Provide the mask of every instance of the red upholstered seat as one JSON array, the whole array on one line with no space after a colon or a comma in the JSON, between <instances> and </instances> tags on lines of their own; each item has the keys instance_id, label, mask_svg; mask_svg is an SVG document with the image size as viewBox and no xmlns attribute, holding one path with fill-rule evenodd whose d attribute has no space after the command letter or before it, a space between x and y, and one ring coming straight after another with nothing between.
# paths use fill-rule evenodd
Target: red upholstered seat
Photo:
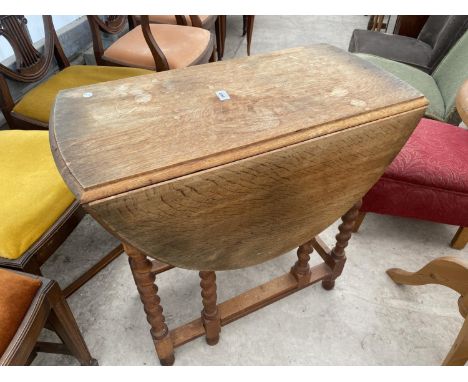
<instances>
[{"instance_id":1,"label":"red upholstered seat","mask_svg":"<svg viewBox=\"0 0 468 382\"><path fill-rule=\"evenodd\" d=\"M468 226L468 131L442 122L426 119L422 119L405 146L380 179L366 195L363 200L362 212L371 212L416 218L461 226Z\"/></svg>"}]
</instances>

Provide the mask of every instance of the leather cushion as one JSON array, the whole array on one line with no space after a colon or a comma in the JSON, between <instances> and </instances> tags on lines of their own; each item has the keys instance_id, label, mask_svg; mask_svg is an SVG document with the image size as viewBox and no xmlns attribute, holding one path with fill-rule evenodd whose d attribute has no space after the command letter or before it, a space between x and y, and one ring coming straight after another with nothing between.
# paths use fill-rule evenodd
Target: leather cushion
<instances>
[{"instance_id":1,"label":"leather cushion","mask_svg":"<svg viewBox=\"0 0 468 382\"><path fill-rule=\"evenodd\" d=\"M361 210L365 212L375 212L393 215L412 217L444 223L457 225L468 226L468 159L468 131L451 125L427 119L422 119L407 143L385 172L381 178L365 196Z\"/></svg>"},{"instance_id":2,"label":"leather cushion","mask_svg":"<svg viewBox=\"0 0 468 382\"><path fill-rule=\"evenodd\" d=\"M15 335L17 330L21 324L41 284L40 280L10 271L0 269L0 355L2 355Z\"/></svg>"},{"instance_id":3,"label":"leather cushion","mask_svg":"<svg viewBox=\"0 0 468 382\"><path fill-rule=\"evenodd\" d=\"M139 75L150 74L151 72L143 69L119 67L84 65L75 65L66 68L58 73L50 77L27 93L14 108L13 111L17 114L48 124L50 112L56 96L60 90L120 79Z\"/></svg>"},{"instance_id":4,"label":"leather cushion","mask_svg":"<svg viewBox=\"0 0 468 382\"><path fill-rule=\"evenodd\" d=\"M38 131L6 130L0 132L0 180L0 238L0 257L11 259L17 259L35 242L42 236L74 201L74 197L65 184L55 165L50 149L48 131Z\"/></svg>"},{"instance_id":5,"label":"leather cushion","mask_svg":"<svg viewBox=\"0 0 468 382\"><path fill-rule=\"evenodd\" d=\"M185 26L161 24L151 24L150 27L154 38L167 60L170 69L183 68L191 65L197 61L210 47L211 36L210 32L204 29ZM121 65L140 67L155 70L155 64L153 56L144 38L140 25L139 25L121 37L105 50L103 57Z\"/></svg>"},{"instance_id":6,"label":"leather cushion","mask_svg":"<svg viewBox=\"0 0 468 382\"><path fill-rule=\"evenodd\" d=\"M445 104L436 82L433 77L420 70L405 64L368 54L356 53L356 55L389 72L412 86L421 92L429 100L429 105L426 111L425 115L430 118L445 121Z\"/></svg>"}]
</instances>

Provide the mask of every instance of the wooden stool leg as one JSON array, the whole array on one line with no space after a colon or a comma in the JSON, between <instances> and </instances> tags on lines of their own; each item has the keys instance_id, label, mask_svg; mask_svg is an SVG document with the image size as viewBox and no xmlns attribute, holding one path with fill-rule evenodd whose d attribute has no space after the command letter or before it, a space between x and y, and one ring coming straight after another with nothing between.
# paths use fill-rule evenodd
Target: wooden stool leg
<instances>
[{"instance_id":1,"label":"wooden stool leg","mask_svg":"<svg viewBox=\"0 0 468 382\"><path fill-rule=\"evenodd\" d=\"M465 248L465 247L468 242L468 227L464 227L460 226L453 238L450 244L452 248L461 250L461 249Z\"/></svg>"},{"instance_id":2,"label":"wooden stool leg","mask_svg":"<svg viewBox=\"0 0 468 382\"><path fill-rule=\"evenodd\" d=\"M456 257L447 256L435 259L416 272L409 272L395 268L387 270L387 274L391 277L393 281L399 284L412 285L439 284L453 289L461 295L458 302L460 312L463 317L465 317L465 321L454 344L445 359L442 365L464 365L468 359L468 325L467 321L468 311L468 262L462 260Z\"/></svg>"},{"instance_id":3,"label":"wooden stool leg","mask_svg":"<svg viewBox=\"0 0 468 382\"><path fill-rule=\"evenodd\" d=\"M298 247L297 254L298 259L294 265L291 269L291 273L296 279L298 283L299 288L303 287L308 284L308 282L310 279L310 275L311 273L309 263L310 257L310 253L311 255L313 251L312 240Z\"/></svg>"},{"instance_id":4,"label":"wooden stool leg","mask_svg":"<svg viewBox=\"0 0 468 382\"><path fill-rule=\"evenodd\" d=\"M54 330L62 341L74 356L78 359L81 365L94 366L98 365L98 361L92 358L69 306L62 294L57 284L55 284L50 292L49 299L51 306L51 310L49 314L48 321Z\"/></svg>"},{"instance_id":5,"label":"wooden stool leg","mask_svg":"<svg viewBox=\"0 0 468 382\"><path fill-rule=\"evenodd\" d=\"M214 271L200 271L199 275L201 279L200 285L202 290L201 293L202 297L203 309L201 313L202 321L205 329L206 337L206 342L210 345L214 345L218 343L221 329L220 317L217 305L216 282L216 275Z\"/></svg>"},{"instance_id":6,"label":"wooden stool leg","mask_svg":"<svg viewBox=\"0 0 468 382\"><path fill-rule=\"evenodd\" d=\"M352 235L352 231L355 225L355 222L358 216L362 201L360 200L349 210L342 217L342 223L338 226L339 232L336 236L336 243L331 252L331 256L333 259L335 264L333 268L333 273L331 278L322 281L322 287L327 290L332 290L335 284L335 280L342 272L346 261L345 250Z\"/></svg>"},{"instance_id":7,"label":"wooden stool leg","mask_svg":"<svg viewBox=\"0 0 468 382\"><path fill-rule=\"evenodd\" d=\"M444 360L442 365L447 366L463 366L468 360L468 319L465 319L464 323L452 347Z\"/></svg>"},{"instance_id":8,"label":"wooden stool leg","mask_svg":"<svg viewBox=\"0 0 468 382\"><path fill-rule=\"evenodd\" d=\"M157 293L158 289L155 283L155 274L151 272L152 262L143 254L134 248L124 244L125 251L129 257L129 261L134 280L138 290L147 318L147 320L151 327L150 333L151 333L156 351L162 365L166 366L173 365L175 359L174 354L173 345L168 328L165 322L165 318L163 314L163 309L160 304L160 299Z\"/></svg>"}]
</instances>

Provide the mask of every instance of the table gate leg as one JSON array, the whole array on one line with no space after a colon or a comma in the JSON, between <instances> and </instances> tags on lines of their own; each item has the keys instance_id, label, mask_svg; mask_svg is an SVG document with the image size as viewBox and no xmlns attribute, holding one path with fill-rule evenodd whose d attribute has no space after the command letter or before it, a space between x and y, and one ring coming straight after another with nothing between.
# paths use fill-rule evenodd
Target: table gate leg
<instances>
[{"instance_id":1,"label":"table gate leg","mask_svg":"<svg viewBox=\"0 0 468 382\"><path fill-rule=\"evenodd\" d=\"M147 320L151 327L150 333L151 333L156 351L161 364L167 366L171 365L175 362L173 345L168 328L165 322L165 318L163 314L163 310L160 304L160 299L157 293L158 289L155 283L155 274L151 272L152 264L150 260L143 254L136 249L124 244L125 251L129 257L129 261L134 280L136 285L147 316Z\"/></svg>"},{"instance_id":2,"label":"table gate leg","mask_svg":"<svg viewBox=\"0 0 468 382\"><path fill-rule=\"evenodd\" d=\"M352 208L345 213L342 217L342 223L338 226L339 232L336 236L336 243L331 252L331 256L334 260L334 264L332 276L322 281L322 287L327 290L332 290L335 284L335 280L342 272L345 262L346 262L345 249L351 237L355 222L359 214L359 210L362 204L362 200L360 200L354 204Z\"/></svg>"},{"instance_id":3,"label":"table gate leg","mask_svg":"<svg viewBox=\"0 0 468 382\"><path fill-rule=\"evenodd\" d=\"M200 285L202 290L201 294L202 296L203 309L201 313L202 319L206 334L206 342L210 345L214 345L218 343L221 329L220 317L217 305L216 282L216 275L214 271L200 271L199 275L201 279Z\"/></svg>"},{"instance_id":4,"label":"table gate leg","mask_svg":"<svg viewBox=\"0 0 468 382\"><path fill-rule=\"evenodd\" d=\"M298 287L302 287L308 284L310 277L311 273L309 263L310 255L313 251L312 240L298 247L297 254L298 259L294 265L291 269L291 273L296 279L298 283Z\"/></svg>"}]
</instances>

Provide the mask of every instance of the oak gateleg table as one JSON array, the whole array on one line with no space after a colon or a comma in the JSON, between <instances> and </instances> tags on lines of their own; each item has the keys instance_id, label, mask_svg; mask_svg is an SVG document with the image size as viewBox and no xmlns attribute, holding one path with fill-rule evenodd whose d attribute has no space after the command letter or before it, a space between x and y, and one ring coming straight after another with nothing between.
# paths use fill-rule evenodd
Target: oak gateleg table
<instances>
[{"instance_id":1,"label":"oak gateleg table","mask_svg":"<svg viewBox=\"0 0 468 382\"><path fill-rule=\"evenodd\" d=\"M67 184L87 211L105 228L123 243L147 317L158 356L163 365L174 364L174 349L204 334L209 345L217 344L222 326L320 280L324 289L332 289L345 264L345 252L362 197L378 179L403 146L425 111L428 102L420 93L405 83L355 56L329 45L319 44L239 59L174 70L67 90L59 93L51 115L50 141L56 163ZM168 329L155 282L155 275L172 267L199 270L203 309L201 317L172 330ZM297 259L290 272L219 304L216 295L216 271L237 269L258 264L297 248ZM341 216L342 221L333 248L329 249L317 235ZM308 261L314 249L324 261L311 268Z\"/></svg>"}]
</instances>

